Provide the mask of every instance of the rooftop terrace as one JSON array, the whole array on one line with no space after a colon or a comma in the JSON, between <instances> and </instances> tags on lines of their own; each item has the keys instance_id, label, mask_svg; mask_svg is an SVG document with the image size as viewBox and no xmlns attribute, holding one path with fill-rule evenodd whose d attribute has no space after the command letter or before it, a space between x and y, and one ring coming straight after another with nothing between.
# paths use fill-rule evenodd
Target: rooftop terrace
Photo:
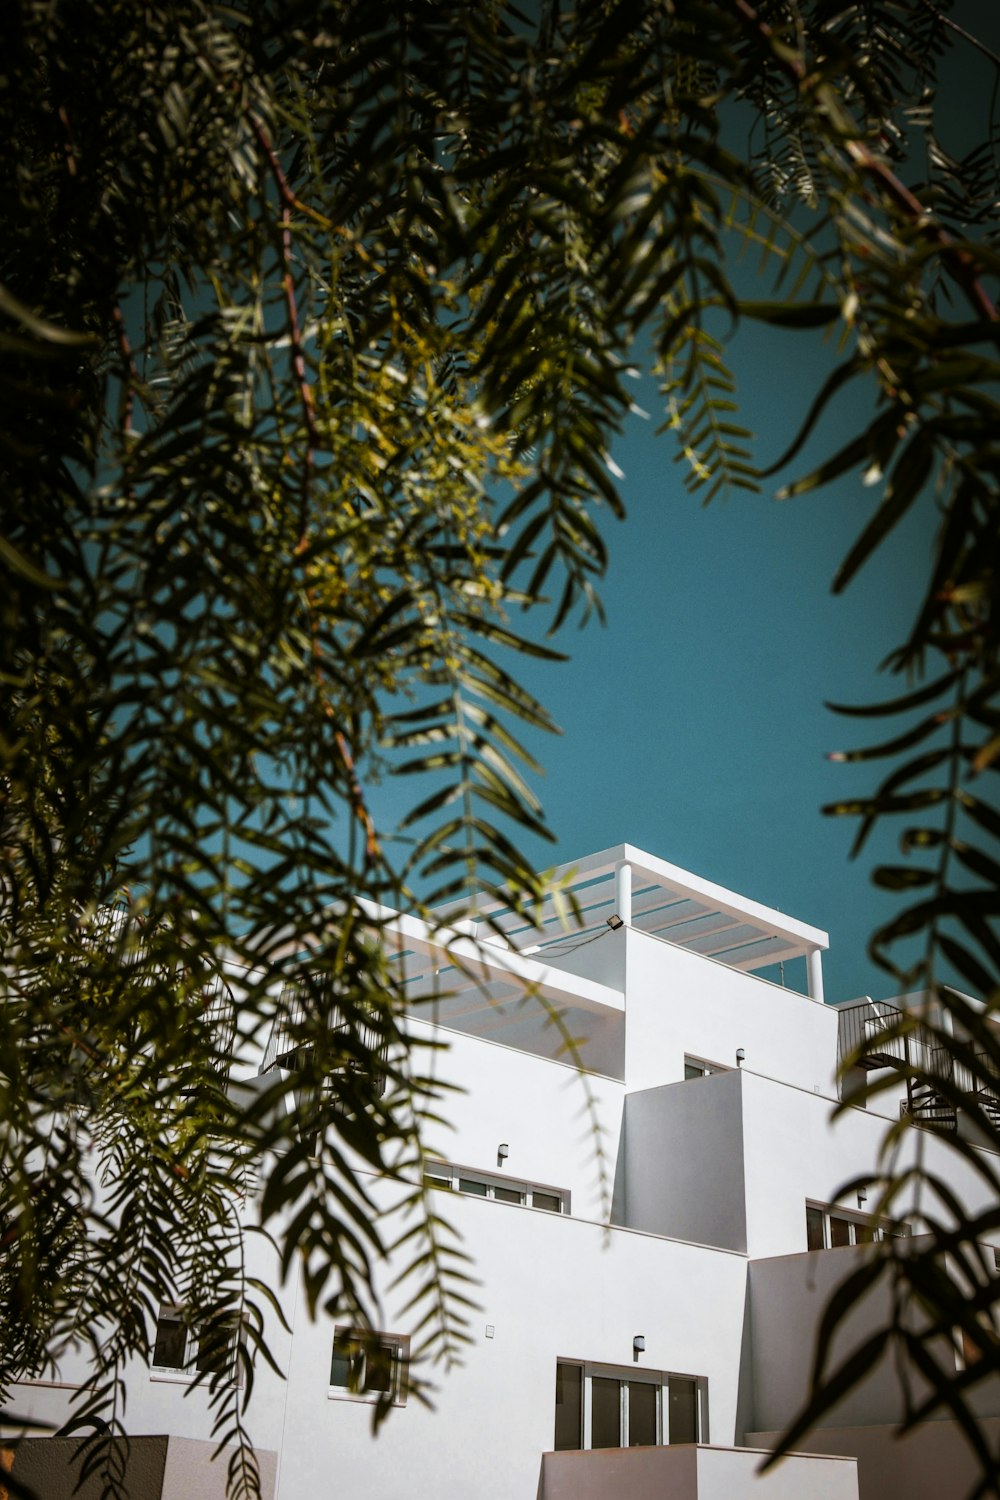
<instances>
[{"instance_id":1,"label":"rooftop terrace","mask_svg":"<svg viewBox=\"0 0 1000 1500\"><path fill-rule=\"evenodd\" d=\"M483 902L470 918L468 905L456 903L438 910L438 924L379 909L385 936L397 935L397 957L413 1002L435 1001L435 1019L441 1024L537 1050L538 1038L522 1039L525 1031L547 1023L525 1013L526 987L559 1010L574 1035L586 1012L588 1033L593 1033L595 1013L610 1021L624 1009L620 987L588 976L586 945L609 933L609 919L739 971L753 973L800 956L805 958L809 995L823 999L821 956L829 941L826 933L624 843L555 868L547 879L549 893L531 920L501 901ZM594 964L594 973L607 975L607 965ZM578 920L566 916L573 903L578 909ZM447 946L450 962L442 964L442 948Z\"/></svg>"}]
</instances>

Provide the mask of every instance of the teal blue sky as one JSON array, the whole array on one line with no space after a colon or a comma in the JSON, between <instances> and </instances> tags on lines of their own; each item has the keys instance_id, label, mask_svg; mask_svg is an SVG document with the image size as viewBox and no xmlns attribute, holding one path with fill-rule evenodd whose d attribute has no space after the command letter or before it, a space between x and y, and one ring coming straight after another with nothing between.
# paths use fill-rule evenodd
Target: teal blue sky
<instances>
[{"instance_id":1,"label":"teal blue sky","mask_svg":"<svg viewBox=\"0 0 1000 1500\"><path fill-rule=\"evenodd\" d=\"M878 729L831 713L826 702L873 702L904 689L878 666L905 638L928 570L936 517L930 496L841 596L831 594L833 574L880 497L857 477L792 501L775 501L774 486L758 495L737 492L706 507L685 492L669 440L636 421L615 448L629 519L606 529L612 559L602 592L608 624L565 634L570 663L535 670L529 679L564 731L558 740L538 746L547 770L540 788L562 861L624 840L830 932L831 950L825 964L829 998L891 994L896 986L865 955L871 931L891 914L894 900L869 885L872 856L891 856L898 829L884 831L857 862L848 860L855 822L822 816L822 805L873 788L883 763L849 766L828 761L827 752L875 739ZM795 428L832 352L813 340L746 327L729 346L743 411L762 461L777 458ZM839 444L851 423L865 420L862 398L843 405L809 451L817 457Z\"/></svg>"},{"instance_id":2,"label":"teal blue sky","mask_svg":"<svg viewBox=\"0 0 1000 1500\"><path fill-rule=\"evenodd\" d=\"M875 386L844 397L791 471L777 475L760 495L736 493L707 507L685 492L669 436L655 436L663 410L651 381L635 392L652 419L633 421L613 449L629 519L603 526L612 561L602 589L608 624L565 631L555 643L572 655L565 665L514 668L552 712L563 734L531 743L546 767L538 787L556 842L531 850L545 866L626 841L830 932L831 948L825 962L827 998L893 995L900 986L866 956L870 934L898 907L898 899L871 887L872 864L897 857L901 821L885 825L858 860L849 859L855 820L822 816L822 805L874 789L889 763L854 766L830 762L828 752L885 737L897 721L851 721L831 713L826 702L870 703L905 690L905 680L878 671L883 658L906 638L928 573L936 522L934 497L926 493L903 525L839 597L830 592L834 572L880 499L880 488L864 486L860 473L793 501L775 501L777 487L832 452L872 417ZM742 420L756 433L755 456L770 464L784 451L837 353L833 343L745 324L727 344L726 356L737 376ZM948 66L962 106L950 113L945 145L958 157L987 136L995 70L968 52ZM959 0L951 14L996 47L1000 44L999 6ZM768 296L766 283L747 294Z\"/></svg>"},{"instance_id":3,"label":"teal blue sky","mask_svg":"<svg viewBox=\"0 0 1000 1500\"><path fill-rule=\"evenodd\" d=\"M856 861L849 858L856 820L822 816L822 805L873 790L893 763L837 764L827 752L885 738L899 720L859 721L835 715L824 704L874 702L905 690L905 680L878 670L885 657L906 638L927 579L937 519L934 496L926 492L908 519L838 597L830 590L835 570L881 497L857 475L791 501L775 501L776 488L837 448L871 417L876 391L858 389L833 409L804 456L758 495L739 493L706 506L684 492L668 436L656 437L656 393L650 382L638 397L654 420L633 423L614 449L629 515L627 523L605 527L612 560L603 591L608 625L565 637L572 662L531 676L564 732L545 748L544 800L560 861L624 840L829 931L832 945L824 963L828 999L894 994L900 986L866 954L872 931L898 909L900 900L870 885L873 864L899 858L898 839L906 820L888 820ZM742 418L755 434L757 460L770 464L783 452L837 352L831 342L744 324L725 350L737 378ZM958 158L988 137L998 72L965 46L953 52L941 80L950 104L942 142ZM958 0L951 12L955 20L1000 51L1000 7L992 0Z\"/></svg>"}]
</instances>

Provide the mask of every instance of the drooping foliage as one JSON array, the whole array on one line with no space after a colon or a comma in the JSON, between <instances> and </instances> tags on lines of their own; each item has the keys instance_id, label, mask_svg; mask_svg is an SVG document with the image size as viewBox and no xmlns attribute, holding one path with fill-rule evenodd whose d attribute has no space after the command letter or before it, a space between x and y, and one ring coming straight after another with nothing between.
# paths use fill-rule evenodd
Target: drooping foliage
<instances>
[{"instance_id":1,"label":"drooping foliage","mask_svg":"<svg viewBox=\"0 0 1000 1500\"><path fill-rule=\"evenodd\" d=\"M335 1305L363 1328L374 1315L372 1267L393 1234L408 1233L426 1360L452 1361L460 1343L462 1269L417 1186L405 1194L406 1228L380 1224L354 1160L419 1182L420 1120L434 1101L401 1031L399 973L378 943L377 903L422 909L489 890L529 905L538 887L517 847L518 831L545 832L522 730L550 726L545 710L510 675L516 653L548 651L517 629L524 604L554 627L593 608L605 556L599 513L623 513L608 445L629 411L629 362L651 349L679 474L702 497L760 483L720 341L720 315L830 333L831 371L791 455L850 384L870 389L871 422L786 492L793 496L853 472L872 482L872 518L835 579L841 589L913 505L937 505L941 517L931 575L914 581L914 628L889 665L904 681L901 701L867 709L911 716L879 750L894 768L873 796L838 808L872 822L903 812L906 863L875 878L916 897L874 941L880 955L907 939L906 982L933 988L942 958L988 1001L997 989L997 639L996 162L991 119L971 155L949 156L939 64L984 48L939 1L637 0L534 5L170 0L158 6L13 0L3 20L0 302L4 524L0 544L3 1006L0 1011L1 1382L37 1367L70 1336L89 1341L94 1373L79 1420L113 1419L126 1360L147 1355L157 1305L201 1306L217 1329L245 1328L244 1389L215 1372L219 1437L234 1444L233 1492L255 1487L240 1414L266 1346L268 1294L242 1274L240 1197L264 1174L259 1213L285 1267L302 1265L312 1309ZM292 1026L298 1070L237 1089L229 1061L262 1049L276 1022ZM399 828L377 826L367 791L379 775L415 789ZM748 243L761 251L763 285L749 301L732 256ZM891 1241L878 1267L924 1297L919 1257L896 1261ZM957 1289L935 1247L933 1292L946 1319ZM988 1018L965 1018L996 1052Z\"/></svg>"}]
</instances>

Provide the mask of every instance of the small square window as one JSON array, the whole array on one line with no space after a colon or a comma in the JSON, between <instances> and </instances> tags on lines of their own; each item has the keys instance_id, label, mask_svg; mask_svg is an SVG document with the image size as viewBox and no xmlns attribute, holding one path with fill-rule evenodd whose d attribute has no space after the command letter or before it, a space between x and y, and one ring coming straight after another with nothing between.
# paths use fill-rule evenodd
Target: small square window
<instances>
[{"instance_id":1,"label":"small square window","mask_svg":"<svg viewBox=\"0 0 1000 1500\"><path fill-rule=\"evenodd\" d=\"M488 1194L488 1188L486 1182L462 1177L459 1180L459 1191L476 1196L486 1197Z\"/></svg>"},{"instance_id":2,"label":"small square window","mask_svg":"<svg viewBox=\"0 0 1000 1500\"><path fill-rule=\"evenodd\" d=\"M561 1200L558 1195L535 1190L532 1194L532 1204L534 1208L556 1213L560 1213L562 1207Z\"/></svg>"},{"instance_id":3,"label":"small square window","mask_svg":"<svg viewBox=\"0 0 1000 1500\"><path fill-rule=\"evenodd\" d=\"M493 1187L493 1196L497 1201L520 1204L524 1203L524 1194L521 1189L505 1187L498 1184Z\"/></svg>"},{"instance_id":4,"label":"small square window","mask_svg":"<svg viewBox=\"0 0 1000 1500\"><path fill-rule=\"evenodd\" d=\"M362 1330L337 1327L334 1336L330 1373L330 1395L365 1401L401 1404L405 1402L405 1368L409 1342L406 1337L381 1333L365 1334Z\"/></svg>"},{"instance_id":5,"label":"small square window","mask_svg":"<svg viewBox=\"0 0 1000 1500\"><path fill-rule=\"evenodd\" d=\"M214 1377L228 1377L237 1384L242 1374L237 1357L238 1347L237 1327L233 1322L191 1324L186 1309L170 1304L161 1306L157 1321L151 1365L154 1373L185 1377L192 1380L199 1376L207 1377L210 1383Z\"/></svg>"}]
</instances>

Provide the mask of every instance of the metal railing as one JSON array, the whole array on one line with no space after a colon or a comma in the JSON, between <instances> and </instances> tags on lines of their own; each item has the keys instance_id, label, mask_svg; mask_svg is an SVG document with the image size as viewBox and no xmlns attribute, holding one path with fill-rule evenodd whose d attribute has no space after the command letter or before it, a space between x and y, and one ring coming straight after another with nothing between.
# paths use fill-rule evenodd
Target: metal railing
<instances>
[{"instance_id":1,"label":"metal railing","mask_svg":"<svg viewBox=\"0 0 1000 1500\"><path fill-rule=\"evenodd\" d=\"M126 906L99 906L82 925L85 952L93 955L92 963L85 962L80 972L82 981L92 980L100 983L113 972L127 977L130 984L178 993L190 982L191 974L184 961L184 943L167 957L154 957L156 930ZM229 1076L236 1028L236 1004L233 990L221 973L210 974L200 988L200 1017L212 1035L213 1046L212 1069L223 1086Z\"/></svg>"},{"instance_id":2,"label":"metal railing","mask_svg":"<svg viewBox=\"0 0 1000 1500\"><path fill-rule=\"evenodd\" d=\"M310 1017L316 1014L314 1005L308 1005L304 988L300 983L294 981L284 984L279 996L276 1015L259 1072L261 1077L275 1067L294 1072L306 1065L311 1048L306 1028ZM343 1062L333 1073L346 1072L356 1073L364 1069L370 1069L377 1097L384 1094L387 1082L386 1067L388 1045L386 1031L373 1023L349 1019L330 993L321 991L318 1004L325 1009L324 1025L328 1032L349 1035L355 1040L349 1052L345 1050Z\"/></svg>"},{"instance_id":3,"label":"metal railing","mask_svg":"<svg viewBox=\"0 0 1000 1500\"><path fill-rule=\"evenodd\" d=\"M853 1066L868 1069L891 1067L906 1077L908 1099L903 1111L915 1115L954 1114L954 1094L975 1096L987 1110L1000 1113L1000 1067L997 1060L981 1046L970 1049L969 1043L953 1042L918 1018L887 1003L866 1000L838 1009L838 1060L840 1067ZM948 1085L937 1098L936 1085ZM973 1061L967 1060L971 1049Z\"/></svg>"}]
</instances>

